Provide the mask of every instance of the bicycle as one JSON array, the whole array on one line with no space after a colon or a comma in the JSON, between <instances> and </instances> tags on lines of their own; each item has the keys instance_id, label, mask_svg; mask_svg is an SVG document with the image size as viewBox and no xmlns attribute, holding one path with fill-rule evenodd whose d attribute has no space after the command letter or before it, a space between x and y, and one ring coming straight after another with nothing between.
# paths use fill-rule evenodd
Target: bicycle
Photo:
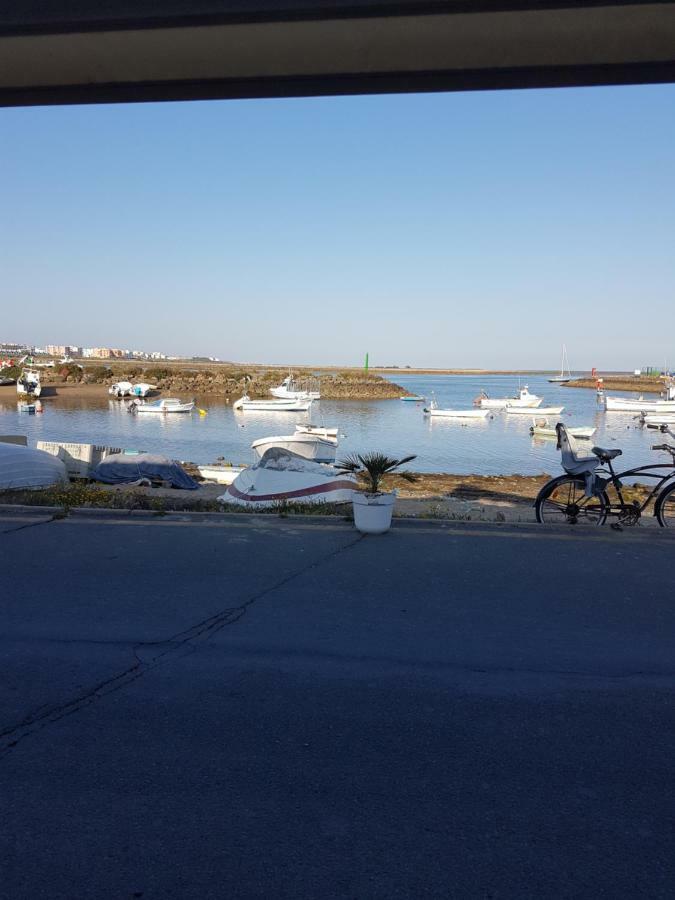
<instances>
[{"instance_id":1,"label":"bicycle","mask_svg":"<svg viewBox=\"0 0 675 900\"><path fill-rule=\"evenodd\" d=\"M652 450L668 452L672 462L637 467L618 473L614 471L612 460L621 455L621 449L592 448L591 455L584 453L579 441L569 434L563 424L558 424L556 428L565 474L549 481L540 491L534 503L537 522L544 524L560 523L603 525L610 516L616 518L613 528L637 525L650 502L655 499L654 514L661 527L675 527L675 445L669 444L652 445ZM626 491L622 479L634 476L655 479L656 483L644 501L624 497ZM606 489L612 486L619 500L611 502ZM665 426L648 426L675 437L674 433Z\"/></svg>"}]
</instances>

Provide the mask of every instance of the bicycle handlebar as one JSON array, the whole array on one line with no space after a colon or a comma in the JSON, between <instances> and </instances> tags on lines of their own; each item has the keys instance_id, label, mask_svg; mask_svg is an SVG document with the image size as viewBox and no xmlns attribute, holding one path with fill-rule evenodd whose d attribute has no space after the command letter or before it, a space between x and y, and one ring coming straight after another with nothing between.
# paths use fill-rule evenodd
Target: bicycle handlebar
<instances>
[{"instance_id":1,"label":"bicycle handlebar","mask_svg":"<svg viewBox=\"0 0 675 900\"><path fill-rule=\"evenodd\" d=\"M658 445L652 445L651 449L656 451L660 451L662 450L670 453L675 456L675 446L667 444L660 444Z\"/></svg>"}]
</instances>

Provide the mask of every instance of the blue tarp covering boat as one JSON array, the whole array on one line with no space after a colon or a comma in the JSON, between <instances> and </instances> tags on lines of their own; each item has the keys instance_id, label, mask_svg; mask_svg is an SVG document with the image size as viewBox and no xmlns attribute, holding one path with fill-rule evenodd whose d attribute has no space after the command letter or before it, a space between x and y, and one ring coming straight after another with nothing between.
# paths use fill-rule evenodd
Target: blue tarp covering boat
<instances>
[{"instance_id":1,"label":"blue tarp covering boat","mask_svg":"<svg viewBox=\"0 0 675 900\"><path fill-rule=\"evenodd\" d=\"M114 454L107 457L97 465L92 474L93 479L108 484L127 484L136 482L142 479L147 479L153 482L169 482L172 487L190 490L194 490L199 487L198 483L185 472L179 464L163 456L154 454Z\"/></svg>"}]
</instances>

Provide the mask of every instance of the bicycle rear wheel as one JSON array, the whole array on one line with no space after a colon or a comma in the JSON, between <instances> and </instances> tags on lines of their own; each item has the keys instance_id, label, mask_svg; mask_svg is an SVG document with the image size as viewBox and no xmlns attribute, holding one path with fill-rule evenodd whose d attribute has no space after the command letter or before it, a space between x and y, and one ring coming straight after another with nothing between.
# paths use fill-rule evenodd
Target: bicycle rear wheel
<instances>
[{"instance_id":1,"label":"bicycle rear wheel","mask_svg":"<svg viewBox=\"0 0 675 900\"><path fill-rule=\"evenodd\" d=\"M585 493L585 479L573 476L564 476L550 482L542 488L535 502L536 521L543 524L575 524L602 525L606 520L610 504L607 495L604 491L600 494L589 498Z\"/></svg>"},{"instance_id":2,"label":"bicycle rear wheel","mask_svg":"<svg viewBox=\"0 0 675 900\"><path fill-rule=\"evenodd\" d=\"M675 483L666 488L658 497L655 506L655 514L659 523L663 527L675 528Z\"/></svg>"}]
</instances>

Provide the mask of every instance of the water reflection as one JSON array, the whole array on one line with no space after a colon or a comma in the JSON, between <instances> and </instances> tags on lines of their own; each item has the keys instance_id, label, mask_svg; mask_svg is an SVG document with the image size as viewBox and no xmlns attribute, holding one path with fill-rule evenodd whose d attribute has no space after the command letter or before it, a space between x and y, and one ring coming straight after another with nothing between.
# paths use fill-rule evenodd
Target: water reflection
<instances>
[{"instance_id":1,"label":"water reflection","mask_svg":"<svg viewBox=\"0 0 675 900\"><path fill-rule=\"evenodd\" d=\"M42 416L18 413L15 392L0 397L0 433L26 434L32 444L36 440L79 441L160 452L176 458L206 463L222 456L237 463L251 461L250 443L260 437L293 433L296 423L337 426L342 434L339 455L377 449L394 456L416 454L415 468L422 471L490 474L560 472L555 440L533 439L529 432L532 416L508 416L495 410L493 419L455 420L424 416L422 404L399 401L319 401L308 413L234 412L221 396L196 396L197 405L207 410L208 415L136 416L127 413L126 403L104 396L71 398L66 392L44 400ZM595 392L548 384L545 378L531 378L527 380L531 391L543 397L546 405L564 405L561 420L572 425L595 426L594 444L622 447L626 466L650 462L653 433L641 429L633 414L605 413L596 406ZM518 390L518 379L506 376L400 376L395 381L415 393L430 397L433 390L440 407L468 407L482 388L492 396L506 396Z\"/></svg>"}]
</instances>

